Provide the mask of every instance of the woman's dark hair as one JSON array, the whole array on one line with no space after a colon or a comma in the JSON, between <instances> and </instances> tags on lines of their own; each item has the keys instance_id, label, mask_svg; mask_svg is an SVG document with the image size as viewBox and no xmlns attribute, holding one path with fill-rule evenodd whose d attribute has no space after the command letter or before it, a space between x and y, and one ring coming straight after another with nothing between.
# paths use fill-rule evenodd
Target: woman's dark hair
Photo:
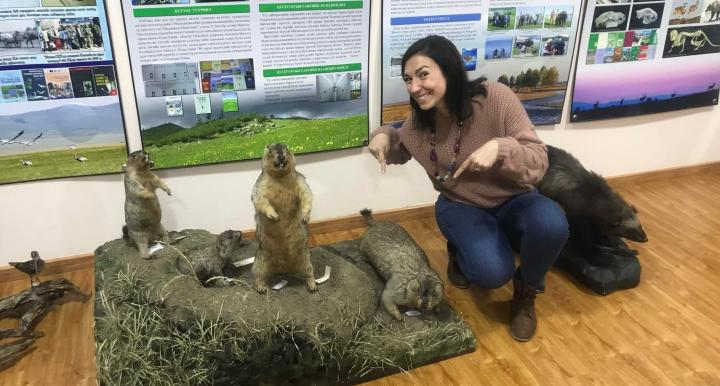
<instances>
[{"instance_id":1,"label":"woman's dark hair","mask_svg":"<svg viewBox=\"0 0 720 386\"><path fill-rule=\"evenodd\" d=\"M444 100L449 112L460 120L464 120L472 116L472 97L479 95L487 96L487 90L484 84L485 76L469 82L461 55L453 43L444 37L436 35L430 35L415 42L407 49L402 58L401 65L401 70L404 75L406 62L413 56L418 54L428 57L438 64L447 82ZM416 101L410 96L410 103L413 109L413 121L416 128L423 130L429 130L433 128L435 123L435 108L426 111L421 109Z\"/></svg>"}]
</instances>

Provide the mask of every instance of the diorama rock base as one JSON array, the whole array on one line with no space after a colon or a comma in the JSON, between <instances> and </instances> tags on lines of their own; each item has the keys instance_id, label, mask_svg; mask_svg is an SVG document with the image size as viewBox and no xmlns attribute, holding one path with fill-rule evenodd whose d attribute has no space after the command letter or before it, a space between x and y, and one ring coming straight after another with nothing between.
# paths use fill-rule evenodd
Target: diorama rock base
<instances>
[{"instance_id":1,"label":"diorama rock base","mask_svg":"<svg viewBox=\"0 0 720 386\"><path fill-rule=\"evenodd\" d=\"M196 277L179 273L178 263L185 255L214 243L216 236L202 229L171 232L171 239L187 236L153 255L149 261L141 259L136 248L128 240L112 240L95 250L96 304L95 308L98 373L101 384L127 384L308 385L353 384L474 351L476 341L472 331L444 301L434 310L415 316L406 316L403 322L394 321L379 304L383 283L359 250L359 240L353 240L311 248L311 258L317 279L324 274L326 265L332 269L330 279L319 285L317 293L309 293L301 280L290 275L278 275L270 280L271 285L283 279L289 282L284 288L261 295L254 290L251 265L238 268L231 266L223 273L233 280L216 280L222 287L202 285ZM246 241L232 258L233 262L254 256L258 245L253 241Z\"/></svg>"}]
</instances>

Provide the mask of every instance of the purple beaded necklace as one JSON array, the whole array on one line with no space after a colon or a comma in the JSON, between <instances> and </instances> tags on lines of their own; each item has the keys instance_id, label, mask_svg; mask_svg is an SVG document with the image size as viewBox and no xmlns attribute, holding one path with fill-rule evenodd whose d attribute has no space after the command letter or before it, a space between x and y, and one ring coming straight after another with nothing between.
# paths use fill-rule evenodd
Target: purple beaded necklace
<instances>
[{"instance_id":1,"label":"purple beaded necklace","mask_svg":"<svg viewBox=\"0 0 720 386\"><path fill-rule=\"evenodd\" d=\"M430 155L430 160L432 161L434 169L434 176L437 181L443 182L451 176L456 165L463 133L463 121L458 121L458 134L453 149L454 154L453 159L448 165L446 173L440 177L437 163L438 159L435 148L436 144L436 137L435 128L431 128L430 144L431 148Z\"/></svg>"}]
</instances>

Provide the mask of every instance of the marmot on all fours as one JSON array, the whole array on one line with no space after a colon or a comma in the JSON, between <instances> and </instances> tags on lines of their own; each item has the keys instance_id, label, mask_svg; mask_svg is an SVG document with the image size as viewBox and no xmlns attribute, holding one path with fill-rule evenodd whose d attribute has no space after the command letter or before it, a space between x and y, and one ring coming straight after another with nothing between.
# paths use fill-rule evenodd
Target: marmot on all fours
<instances>
[{"instance_id":1,"label":"marmot on all fours","mask_svg":"<svg viewBox=\"0 0 720 386\"><path fill-rule=\"evenodd\" d=\"M178 270L187 275L194 273L204 286L209 278L225 275L223 269L229 264L233 253L242 246L242 232L230 230L226 230L216 237L216 241L212 244L204 248L186 253L188 259L192 266L192 270L184 260L179 257L177 262Z\"/></svg>"},{"instance_id":2,"label":"marmot on all fours","mask_svg":"<svg viewBox=\"0 0 720 386\"><path fill-rule=\"evenodd\" d=\"M370 209L363 209L360 213L369 227L363 236L360 243L360 249L368 258L370 262L385 282L385 286L381 299L382 304L389 314L399 321L403 318L397 306L404 306L416 308L420 310L430 310L435 308L443 298L444 286L437 274L430 268L426 254L408 233L398 224L388 221L373 222Z\"/></svg>"},{"instance_id":3,"label":"marmot on all fours","mask_svg":"<svg viewBox=\"0 0 720 386\"><path fill-rule=\"evenodd\" d=\"M256 290L261 294L267 291L267 279L274 273L298 273L305 279L309 291L313 293L316 289L315 279L309 253L307 223L309 219L312 203L312 194L303 175L295 170L295 157L285 144L271 144L266 147L262 160L262 171L254 186L251 198L256 212L256 238L258 242L258 249L252 271L255 279Z\"/></svg>"},{"instance_id":4,"label":"marmot on all fours","mask_svg":"<svg viewBox=\"0 0 720 386\"><path fill-rule=\"evenodd\" d=\"M163 181L150 171L153 164L148 155L141 149L130 154L125 165L125 175L124 182L126 199L125 204L125 218L126 226L123 231L136 245L141 257L149 260L148 245L150 241L159 239L166 240L167 234L161 223L161 208L155 190L159 188L171 196L171 190Z\"/></svg>"}]
</instances>

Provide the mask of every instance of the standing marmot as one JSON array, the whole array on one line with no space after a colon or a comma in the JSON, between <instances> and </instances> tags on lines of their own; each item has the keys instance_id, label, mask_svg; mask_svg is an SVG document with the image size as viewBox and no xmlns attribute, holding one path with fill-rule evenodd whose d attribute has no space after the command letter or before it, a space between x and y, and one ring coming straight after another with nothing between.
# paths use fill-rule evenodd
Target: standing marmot
<instances>
[{"instance_id":1,"label":"standing marmot","mask_svg":"<svg viewBox=\"0 0 720 386\"><path fill-rule=\"evenodd\" d=\"M407 232L398 224L388 221L373 222L370 209L364 209L360 212L369 228L363 236L360 243L360 250L367 256L369 261L386 283L381 298L382 306L397 320L403 319L398 306L414 307L423 310L433 309L442 301L444 289L442 282L436 273L430 268L426 254Z\"/></svg>"},{"instance_id":2,"label":"standing marmot","mask_svg":"<svg viewBox=\"0 0 720 386\"><path fill-rule=\"evenodd\" d=\"M303 175L296 171L294 156L285 144L271 144L266 147L262 161L262 171L255 184L251 198L256 211L256 238L258 242L258 250L252 271L254 275L257 292L263 293L267 292L267 279L274 273L299 273L306 281L308 290L313 293L316 289L315 280L309 254L307 224L310 214L312 202L312 194Z\"/></svg>"},{"instance_id":3,"label":"standing marmot","mask_svg":"<svg viewBox=\"0 0 720 386\"><path fill-rule=\"evenodd\" d=\"M150 170L153 164L148 155L141 149L130 154L125 165L125 176L124 181L126 198L125 203L125 218L127 233L131 240L136 244L142 258L149 259L148 246L149 242L156 239L167 239L167 234L161 223L161 208L155 191L158 187L171 196L171 189Z\"/></svg>"}]
</instances>

